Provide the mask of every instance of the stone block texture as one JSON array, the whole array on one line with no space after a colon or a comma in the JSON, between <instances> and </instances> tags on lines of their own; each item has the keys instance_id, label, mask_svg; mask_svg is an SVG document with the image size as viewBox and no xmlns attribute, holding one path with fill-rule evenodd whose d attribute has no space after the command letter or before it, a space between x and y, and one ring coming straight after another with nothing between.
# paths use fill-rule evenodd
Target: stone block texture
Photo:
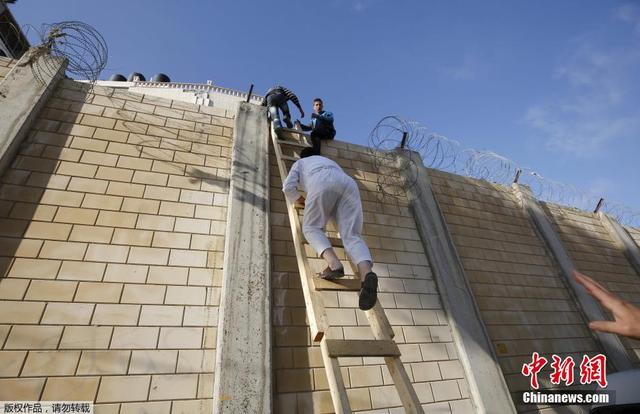
<instances>
[{"instance_id":1,"label":"stone block texture","mask_svg":"<svg viewBox=\"0 0 640 414\"><path fill-rule=\"evenodd\" d=\"M545 207L548 216L552 218L555 227L573 262L578 270L592 277L610 290L629 302L640 305L640 276L631 265L621 249L617 245L611 235L603 225L598 215L593 213L547 203ZM620 337L635 367L640 369L640 341L627 338Z\"/></svg>"},{"instance_id":2,"label":"stone block texture","mask_svg":"<svg viewBox=\"0 0 640 414\"><path fill-rule=\"evenodd\" d=\"M211 413L219 304L221 292L234 112L218 108L205 107L101 87L88 93L86 85L63 79L37 119L9 169L0 178L0 400L93 400L98 413ZM553 354L577 358L601 352L547 247L510 189L482 181L428 169L435 193L509 388L514 395L529 388L529 381L519 372L535 350L548 358ZM373 254L380 281L379 298L392 325L408 374L427 413L473 413L470 391L435 280L406 197L381 196L370 151L360 146L332 140L323 144L323 153L336 161L359 183L364 210L364 236ZM273 323L274 413L329 413L333 410L319 347L312 344L279 174L271 153L270 207ZM638 276L594 215L546 203L545 209L576 266L631 302L640 303ZM341 358L342 374L354 412L394 414L404 412L383 358ZM372 339L371 329L354 292L323 292L330 324L329 337L339 339ZM524 406L514 399L518 412L565 412L566 407L535 405ZM637 366L640 343L623 339ZM14 62L0 57L0 82ZM307 245L314 272L325 267ZM548 366L539 377L543 388L550 388ZM640 229L626 229L639 244ZM350 274L343 249L336 249Z\"/></svg>"},{"instance_id":3,"label":"stone block texture","mask_svg":"<svg viewBox=\"0 0 640 414\"><path fill-rule=\"evenodd\" d=\"M0 179L0 400L90 400L96 402L96 413L173 412L210 412L226 221L228 184L234 113L100 87L88 94L86 85L64 79L38 118L10 168ZM6 72L7 60L0 59L0 75Z\"/></svg>"},{"instance_id":4,"label":"stone block texture","mask_svg":"<svg viewBox=\"0 0 640 414\"><path fill-rule=\"evenodd\" d=\"M560 274L559 269L534 227L533 223L521 207L510 189L487 182L429 169L435 195L442 210L489 336L494 345L500 366L519 412L541 412L550 407L519 404L518 391L529 390L529 379L521 374L522 365L531 362L532 352L537 352L550 360L553 353L564 358L571 355L580 362L583 354L595 355L600 351L584 322L578 307ZM548 364L538 377L542 388L552 387L549 378L550 368Z\"/></svg>"},{"instance_id":5,"label":"stone block texture","mask_svg":"<svg viewBox=\"0 0 640 414\"><path fill-rule=\"evenodd\" d=\"M15 60L5 57L0 57L0 83L3 80L11 69L11 67L15 64Z\"/></svg>"},{"instance_id":6,"label":"stone block texture","mask_svg":"<svg viewBox=\"0 0 640 414\"><path fill-rule=\"evenodd\" d=\"M625 227L625 229L629 234L638 246L640 246L640 230L639 228L629 227Z\"/></svg>"},{"instance_id":7,"label":"stone block texture","mask_svg":"<svg viewBox=\"0 0 640 414\"><path fill-rule=\"evenodd\" d=\"M367 148L338 141L323 142L323 153L338 163L359 185L364 211L364 238L371 249L380 283L379 298L393 327L406 369L426 412L459 413L473 412L466 379L455 349L452 336L421 240L406 197L381 197L377 187L377 176L372 157ZM319 346L311 342L287 212L275 158L271 154L271 231L274 341L275 413L331 413L333 409ZM399 413L404 411L383 358L340 358L342 374L354 412ZM322 292L331 328L326 334L333 339L374 339L365 313L358 309L356 292ZM306 245L313 271L319 272L325 266ZM345 271L352 274L343 249L339 248L336 252L344 262ZM335 225L329 224L329 235L335 234Z\"/></svg>"}]
</instances>

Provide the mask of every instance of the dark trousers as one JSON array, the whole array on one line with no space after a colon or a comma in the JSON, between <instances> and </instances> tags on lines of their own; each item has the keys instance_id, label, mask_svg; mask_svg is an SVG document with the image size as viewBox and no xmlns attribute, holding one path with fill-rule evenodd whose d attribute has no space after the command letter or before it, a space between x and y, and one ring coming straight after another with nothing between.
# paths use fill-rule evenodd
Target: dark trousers
<instances>
[{"instance_id":1,"label":"dark trousers","mask_svg":"<svg viewBox=\"0 0 640 414\"><path fill-rule=\"evenodd\" d=\"M327 128L317 127L310 133L313 151L320 154L321 148L321 140L330 140L334 139L335 135L335 131Z\"/></svg>"},{"instance_id":2,"label":"dark trousers","mask_svg":"<svg viewBox=\"0 0 640 414\"><path fill-rule=\"evenodd\" d=\"M289 108L287 104L287 100L286 96L282 93L275 93L267 96L267 104L271 120L273 121L276 127L282 127L282 124L280 120L278 109L282 112L282 119L288 128L292 128L293 124L291 123L290 114Z\"/></svg>"}]
</instances>

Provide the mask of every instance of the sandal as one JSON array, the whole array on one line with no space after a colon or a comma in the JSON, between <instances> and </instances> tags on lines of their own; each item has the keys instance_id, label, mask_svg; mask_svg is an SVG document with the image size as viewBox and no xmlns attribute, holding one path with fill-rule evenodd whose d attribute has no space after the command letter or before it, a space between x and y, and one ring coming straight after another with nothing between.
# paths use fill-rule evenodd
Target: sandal
<instances>
[{"instance_id":1,"label":"sandal","mask_svg":"<svg viewBox=\"0 0 640 414\"><path fill-rule=\"evenodd\" d=\"M325 268L320 274L320 278L327 280L333 280L339 278L345 277L344 268L340 268L335 270L330 269L330 267Z\"/></svg>"},{"instance_id":2,"label":"sandal","mask_svg":"<svg viewBox=\"0 0 640 414\"><path fill-rule=\"evenodd\" d=\"M368 310L374 307L377 300L377 295L378 279L376 274L370 271L366 276L361 288L359 298L359 308L364 311Z\"/></svg>"}]
</instances>

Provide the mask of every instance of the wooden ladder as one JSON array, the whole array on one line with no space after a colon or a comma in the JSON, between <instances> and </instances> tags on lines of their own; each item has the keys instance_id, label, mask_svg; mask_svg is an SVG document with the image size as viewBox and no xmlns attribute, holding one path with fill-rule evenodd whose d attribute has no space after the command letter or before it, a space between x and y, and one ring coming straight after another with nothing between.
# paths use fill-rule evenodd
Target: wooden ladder
<instances>
[{"instance_id":1,"label":"wooden ladder","mask_svg":"<svg viewBox=\"0 0 640 414\"><path fill-rule=\"evenodd\" d=\"M305 250L300 218L298 211L304 208L286 202L305 303L313 341L319 342L335 413L340 414L352 413L338 360L341 357L383 357L393 380L406 413L424 413L418 398L400 358L401 354L397 345L393 340L394 334L379 300L372 309L365 312L373 332L374 340L352 340L332 339L327 337L329 323L320 292L326 290L359 292L361 284L357 266L349 260L349 264L356 278L343 278L331 281L315 277L311 270ZM287 163L291 164L299 159L294 152L308 146L303 140L306 135L300 131L291 129L276 129L271 125L271 136L281 179L283 183L289 171ZM333 247L343 247L341 238L329 237ZM294 156L284 155L282 147L293 147Z\"/></svg>"}]
</instances>

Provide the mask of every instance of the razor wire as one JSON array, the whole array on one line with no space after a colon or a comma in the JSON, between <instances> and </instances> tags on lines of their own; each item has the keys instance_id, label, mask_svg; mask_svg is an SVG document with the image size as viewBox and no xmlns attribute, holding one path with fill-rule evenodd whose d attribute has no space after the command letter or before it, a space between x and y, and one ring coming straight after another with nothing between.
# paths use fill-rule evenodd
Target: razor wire
<instances>
[{"instance_id":1,"label":"razor wire","mask_svg":"<svg viewBox=\"0 0 640 414\"><path fill-rule=\"evenodd\" d=\"M564 205L587 211L593 211L601 197L595 193L547 178L532 169L521 166L516 162L492 151L481 150L465 147L459 142L428 130L417 122L407 120L399 116L386 116L377 123L369 135L369 145L375 167L378 174L378 189L381 197L405 195L409 190L419 192L416 179L406 171L418 162L417 157L411 157L404 163L399 163L396 154L402 149L406 150L404 155L419 154L424 166L505 186L509 186L516 181L529 187L536 198L546 202ZM635 209L605 200L600 210L614 217L620 222L629 226L640 227L640 210Z\"/></svg>"},{"instance_id":2,"label":"razor wire","mask_svg":"<svg viewBox=\"0 0 640 414\"><path fill-rule=\"evenodd\" d=\"M26 26L27 32L32 29L37 33L40 43L35 46L27 63L31 66L35 79L42 83L54 76L58 69L55 59L40 59L41 56L47 56L64 58L68 60L66 72L70 76L89 81L89 91L93 88L102 71L106 66L108 58L108 48L105 40L101 34L91 26L85 23L77 21L64 21L58 23L42 25L40 29L36 29L31 26Z\"/></svg>"},{"instance_id":3,"label":"razor wire","mask_svg":"<svg viewBox=\"0 0 640 414\"><path fill-rule=\"evenodd\" d=\"M377 173L377 180L378 196L383 199L388 198L395 198L404 194L409 188L420 189L417 185L417 176L404 173L416 166L416 161L411 152L406 152L404 158L397 158L396 153L397 147L410 148L422 148L424 142L421 138L423 131L417 123L407 121L397 116L387 116L380 120L369 135L369 148L372 156L374 167Z\"/></svg>"}]
</instances>

